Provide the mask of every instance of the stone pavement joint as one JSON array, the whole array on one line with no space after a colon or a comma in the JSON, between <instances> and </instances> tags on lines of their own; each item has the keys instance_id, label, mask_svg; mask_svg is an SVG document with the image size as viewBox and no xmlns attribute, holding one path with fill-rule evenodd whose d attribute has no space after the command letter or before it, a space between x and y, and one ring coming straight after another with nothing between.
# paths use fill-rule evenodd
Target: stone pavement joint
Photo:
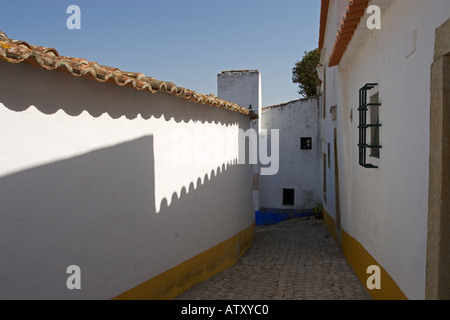
<instances>
[{"instance_id":1,"label":"stone pavement joint","mask_svg":"<svg viewBox=\"0 0 450 320\"><path fill-rule=\"evenodd\" d=\"M322 220L311 217L292 219L269 226L257 226L252 246L234 266L195 286L190 290L177 297L178 300L364 300L371 299L368 293L351 268L347 263L342 253L328 232Z\"/></svg>"}]
</instances>

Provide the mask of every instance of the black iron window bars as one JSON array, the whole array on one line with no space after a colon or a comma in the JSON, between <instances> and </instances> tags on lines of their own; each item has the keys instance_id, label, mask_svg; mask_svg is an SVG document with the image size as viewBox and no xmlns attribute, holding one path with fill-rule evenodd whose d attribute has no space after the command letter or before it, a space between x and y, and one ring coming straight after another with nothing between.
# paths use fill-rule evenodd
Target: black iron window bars
<instances>
[{"instance_id":1,"label":"black iron window bars","mask_svg":"<svg viewBox=\"0 0 450 320\"><path fill-rule=\"evenodd\" d=\"M362 87L359 91L359 127L358 125L359 133L359 164L366 168L379 168L373 164L367 163L366 159L367 153L367 149L381 149L381 145L367 144L367 128L377 128L381 127L381 123L367 123L367 113L370 107L377 106L381 106L381 103L372 103L368 102L367 95L368 91L369 91L378 85L377 83L368 83Z\"/></svg>"}]
</instances>

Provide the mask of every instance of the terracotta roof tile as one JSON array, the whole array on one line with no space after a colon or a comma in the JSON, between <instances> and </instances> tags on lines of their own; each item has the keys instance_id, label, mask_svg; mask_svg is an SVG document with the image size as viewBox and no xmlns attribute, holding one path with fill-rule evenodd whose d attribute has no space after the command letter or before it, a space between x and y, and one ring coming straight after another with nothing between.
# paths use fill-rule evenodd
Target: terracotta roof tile
<instances>
[{"instance_id":1,"label":"terracotta roof tile","mask_svg":"<svg viewBox=\"0 0 450 320\"><path fill-rule=\"evenodd\" d=\"M368 6L369 0L350 0L346 8L346 12L341 23L332 49L329 56L328 65L330 67L338 65L350 42L359 23L361 19L365 14L365 12Z\"/></svg>"},{"instance_id":2,"label":"terracotta roof tile","mask_svg":"<svg viewBox=\"0 0 450 320\"><path fill-rule=\"evenodd\" d=\"M100 82L108 82L120 86L127 86L139 91L147 91L151 93L163 92L192 102L203 104L207 104L241 113L257 119L257 115L253 111L230 102L220 99L213 95L205 95L182 87L178 87L173 83L158 80L140 73L122 71L116 68L100 65L98 63L79 58L61 56L56 49L41 46L31 45L24 41L9 39L6 34L0 31L0 59L12 63L24 63L32 65L48 70L55 70L76 76L91 79Z\"/></svg>"},{"instance_id":3,"label":"terracotta roof tile","mask_svg":"<svg viewBox=\"0 0 450 320\"><path fill-rule=\"evenodd\" d=\"M300 101L302 99L296 99L298 100L294 100L287 102L275 105L269 106L262 108L262 110L266 110L282 107L292 103Z\"/></svg>"},{"instance_id":4,"label":"terracotta roof tile","mask_svg":"<svg viewBox=\"0 0 450 320\"><path fill-rule=\"evenodd\" d=\"M262 108L262 110L266 110L270 109L277 108L285 106L289 104L295 103L300 101L304 101L312 99L316 99L316 97L308 97L306 98L302 98L294 100L287 102L282 103L280 104L269 106Z\"/></svg>"},{"instance_id":5,"label":"terracotta roof tile","mask_svg":"<svg viewBox=\"0 0 450 320\"><path fill-rule=\"evenodd\" d=\"M259 71L257 70L231 70L227 71L223 71L221 72L222 74L231 73L259 73Z\"/></svg>"},{"instance_id":6,"label":"terracotta roof tile","mask_svg":"<svg viewBox=\"0 0 450 320\"><path fill-rule=\"evenodd\" d=\"M322 0L321 3L320 23L319 38L318 50L321 51L323 47L325 39L325 34L327 21L329 6L330 0Z\"/></svg>"}]
</instances>

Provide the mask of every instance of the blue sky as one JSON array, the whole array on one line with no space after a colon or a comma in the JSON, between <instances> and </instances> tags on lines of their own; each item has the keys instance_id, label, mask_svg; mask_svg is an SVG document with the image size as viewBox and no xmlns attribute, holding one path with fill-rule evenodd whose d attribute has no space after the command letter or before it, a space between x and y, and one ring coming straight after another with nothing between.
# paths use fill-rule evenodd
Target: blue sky
<instances>
[{"instance_id":1,"label":"blue sky","mask_svg":"<svg viewBox=\"0 0 450 320\"><path fill-rule=\"evenodd\" d=\"M61 55L83 58L126 71L140 72L160 80L173 82L177 85L206 94L217 94L217 74L225 70L248 69L258 69L262 75L263 107L298 99L297 87L291 80L294 63L301 59L305 52L316 48L318 41L320 5L320 0L226 0L174 0L170 1L142 0L119 1L115 0L25 0L21 1L3 1L0 10L0 30L6 33L8 37L26 41L32 44L56 48ZM66 13L67 6L74 4L81 8L81 30L70 30L65 26L70 14Z\"/></svg>"}]
</instances>

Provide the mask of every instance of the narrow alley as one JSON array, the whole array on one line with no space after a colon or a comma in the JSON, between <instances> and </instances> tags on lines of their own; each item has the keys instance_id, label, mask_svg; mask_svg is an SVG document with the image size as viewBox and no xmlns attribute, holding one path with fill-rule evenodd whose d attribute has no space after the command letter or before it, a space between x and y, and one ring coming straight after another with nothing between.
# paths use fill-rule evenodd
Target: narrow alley
<instances>
[{"instance_id":1,"label":"narrow alley","mask_svg":"<svg viewBox=\"0 0 450 320\"><path fill-rule=\"evenodd\" d=\"M257 226L253 245L236 265L197 285L177 298L179 300L317 300L362 300L371 299L366 290L346 261L342 253L326 229L322 219L308 218L291 219L271 226Z\"/></svg>"}]
</instances>

